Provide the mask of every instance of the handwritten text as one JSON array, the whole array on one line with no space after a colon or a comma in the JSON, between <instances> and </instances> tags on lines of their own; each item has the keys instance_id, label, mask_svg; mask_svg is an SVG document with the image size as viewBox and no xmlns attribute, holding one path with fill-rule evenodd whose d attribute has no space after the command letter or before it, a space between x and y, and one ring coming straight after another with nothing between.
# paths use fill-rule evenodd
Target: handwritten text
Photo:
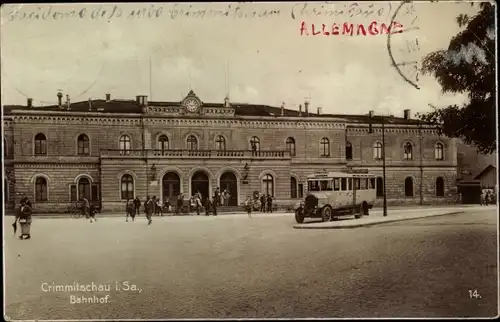
<instances>
[{"instance_id":1,"label":"handwritten text","mask_svg":"<svg viewBox=\"0 0 500 322\"><path fill-rule=\"evenodd\" d=\"M340 5L340 3L335 3L335 8L331 8L328 3L323 5L304 3L306 4L295 4L292 9L291 14L292 19L295 19L299 17L317 17L321 16L326 17L335 17L346 16L351 18L356 17L361 17L366 18L374 16L379 18L384 17L389 18L392 10L392 6L390 2L389 3L379 4L361 4L355 3Z\"/></svg>"}]
</instances>

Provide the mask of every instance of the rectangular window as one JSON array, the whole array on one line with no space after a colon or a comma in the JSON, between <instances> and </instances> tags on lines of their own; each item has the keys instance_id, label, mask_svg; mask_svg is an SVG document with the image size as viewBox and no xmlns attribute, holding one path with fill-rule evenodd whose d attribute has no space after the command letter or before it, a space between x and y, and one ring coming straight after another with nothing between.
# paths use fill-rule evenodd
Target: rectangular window
<instances>
[{"instance_id":1,"label":"rectangular window","mask_svg":"<svg viewBox=\"0 0 500 322\"><path fill-rule=\"evenodd\" d=\"M298 184L298 188L299 198L303 198L304 192L304 185L302 184Z\"/></svg>"},{"instance_id":2,"label":"rectangular window","mask_svg":"<svg viewBox=\"0 0 500 322\"><path fill-rule=\"evenodd\" d=\"M73 185L70 186L70 201L72 202L76 202L77 200L77 186L73 184Z\"/></svg>"},{"instance_id":3,"label":"rectangular window","mask_svg":"<svg viewBox=\"0 0 500 322\"><path fill-rule=\"evenodd\" d=\"M98 201L100 200L99 195L99 190L100 186L97 184L93 184L92 186L91 195L91 201Z\"/></svg>"},{"instance_id":4,"label":"rectangular window","mask_svg":"<svg viewBox=\"0 0 500 322\"><path fill-rule=\"evenodd\" d=\"M369 189L375 189L375 178L370 178L369 181L370 184Z\"/></svg>"},{"instance_id":5,"label":"rectangular window","mask_svg":"<svg viewBox=\"0 0 500 322\"><path fill-rule=\"evenodd\" d=\"M348 185L348 189L349 191L352 190L352 178L348 178L347 181Z\"/></svg>"},{"instance_id":6,"label":"rectangular window","mask_svg":"<svg viewBox=\"0 0 500 322\"><path fill-rule=\"evenodd\" d=\"M347 189L347 178L341 178L341 189L342 191L346 191Z\"/></svg>"},{"instance_id":7,"label":"rectangular window","mask_svg":"<svg viewBox=\"0 0 500 322\"><path fill-rule=\"evenodd\" d=\"M357 178L352 179L354 180L354 189L356 190L360 190L360 180L361 179Z\"/></svg>"},{"instance_id":8,"label":"rectangular window","mask_svg":"<svg viewBox=\"0 0 500 322\"><path fill-rule=\"evenodd\" d=\"M317 181L309 181L308 184L308 190L311 191L320 191L319 182Z\"/></svg>"},{"instance_id":9,"label":"rectangular window","mask_svg":"<svg viewBox=\"0 0 500 322\"><path fill-rule=\"evenodd\" d=\"M360 180L360 190L366 190L367 188L367 181L369 180L362 178L358 180Z\"/></svg>"},{"instance_id":10,"label":"rectangular window","mask_svg":"<svg viewBox=\"0 0 500 322\"><path fill-rule=\"evenodd\" d=\"M321 191L332 191L333 189L333 181L327 180L322 180L321 182L320 180L320 185Z\"/></svg>"},{"instance_id":11,"label":"rectangular window","mask_svg":"<svg viewBox=\"0 0 500 322\"><path fill-rule=\"evenodd\" d=\"M335 178L333 179L334 191L339 191L340 189L340 180L339 178Z\"/></svg>"}]
</instances>

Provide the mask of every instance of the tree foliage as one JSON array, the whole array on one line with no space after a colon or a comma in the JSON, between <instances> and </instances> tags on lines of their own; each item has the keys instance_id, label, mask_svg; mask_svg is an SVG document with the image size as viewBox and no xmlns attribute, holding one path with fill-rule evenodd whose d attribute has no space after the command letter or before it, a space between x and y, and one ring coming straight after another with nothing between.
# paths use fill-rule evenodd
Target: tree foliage
<instances>
[{"instance_id":1,"label":"tree foliage","mask_svg":"<svg viewBox=\"0 0 500 322\"><path fill-rule=\"evenodd\" d=\"M435 123L440 133L449 137L460 138L466 143L476 146L478 151L487 154L493 153L496 149L496 125L495 58L495 29L494 22L495 6L490 3L479 3L479 13L472 17L464 14L459 15L456 20L459 26L464 28L460 33L451 39L448 49L434 52L426 56L422 62L422 73L434 76L441 85L443 93L467 93L468 101L461 106L453 105L443 108L434 108L431 112L418 115L422 121Z\"/></svg>"}]
</instances>

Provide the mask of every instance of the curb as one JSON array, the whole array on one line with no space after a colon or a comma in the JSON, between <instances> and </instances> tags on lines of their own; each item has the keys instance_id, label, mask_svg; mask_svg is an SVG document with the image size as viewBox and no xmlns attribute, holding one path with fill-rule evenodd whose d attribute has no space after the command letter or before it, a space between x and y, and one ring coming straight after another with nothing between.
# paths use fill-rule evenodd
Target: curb
<instances>
[{"instance_id":1,"label":"curb","mask_svg":"<svg viewBox=\"0 0 500 322\"><path fill-rule=\"evenodd\" d=\"M405 221L413 220L422 219L441 216L447 215L451 215L465 213L465 211L456 211L450 212L445 213L426 216L423 217L405 218L394 219L380 222L367 223L363 224L356 224L341 226L308 226L307 224L304 226L298 226L298 224L293 226L294 229L348 229L364 227L369 227L382 224L398 222ZM299 224L302 225L304 224Z\"/></svg>"}]
</instances>

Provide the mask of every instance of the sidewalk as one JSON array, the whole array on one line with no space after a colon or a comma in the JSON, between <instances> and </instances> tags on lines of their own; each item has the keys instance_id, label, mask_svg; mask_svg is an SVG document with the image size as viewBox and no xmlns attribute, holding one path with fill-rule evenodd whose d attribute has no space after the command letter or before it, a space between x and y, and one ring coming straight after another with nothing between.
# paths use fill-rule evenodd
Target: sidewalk
<instances>
[{"instance_id":1,"label":"sidewalk","mask_svg":"<svg viewBox=\"0 0 500 322\"><path fill-rule=\"evenodd\" d=\"M354 216L346 216L342 217L338 220L327 222L322 222L315 218L305 218L310 221L294 225L294 229L345 229L372 226L379 224L395 222L432 217L446 215L457 214L472 211L490 210L497 207L495 206L471 206L465 207L461 206L447 207L437 207L433 208L429 207L423 207L419 209L388 209L388 214L385 218L383 215L383 211L378 209L370 212L370 216L365 216L359 219L354 219Z\"/></svg>"}]
</instances>

